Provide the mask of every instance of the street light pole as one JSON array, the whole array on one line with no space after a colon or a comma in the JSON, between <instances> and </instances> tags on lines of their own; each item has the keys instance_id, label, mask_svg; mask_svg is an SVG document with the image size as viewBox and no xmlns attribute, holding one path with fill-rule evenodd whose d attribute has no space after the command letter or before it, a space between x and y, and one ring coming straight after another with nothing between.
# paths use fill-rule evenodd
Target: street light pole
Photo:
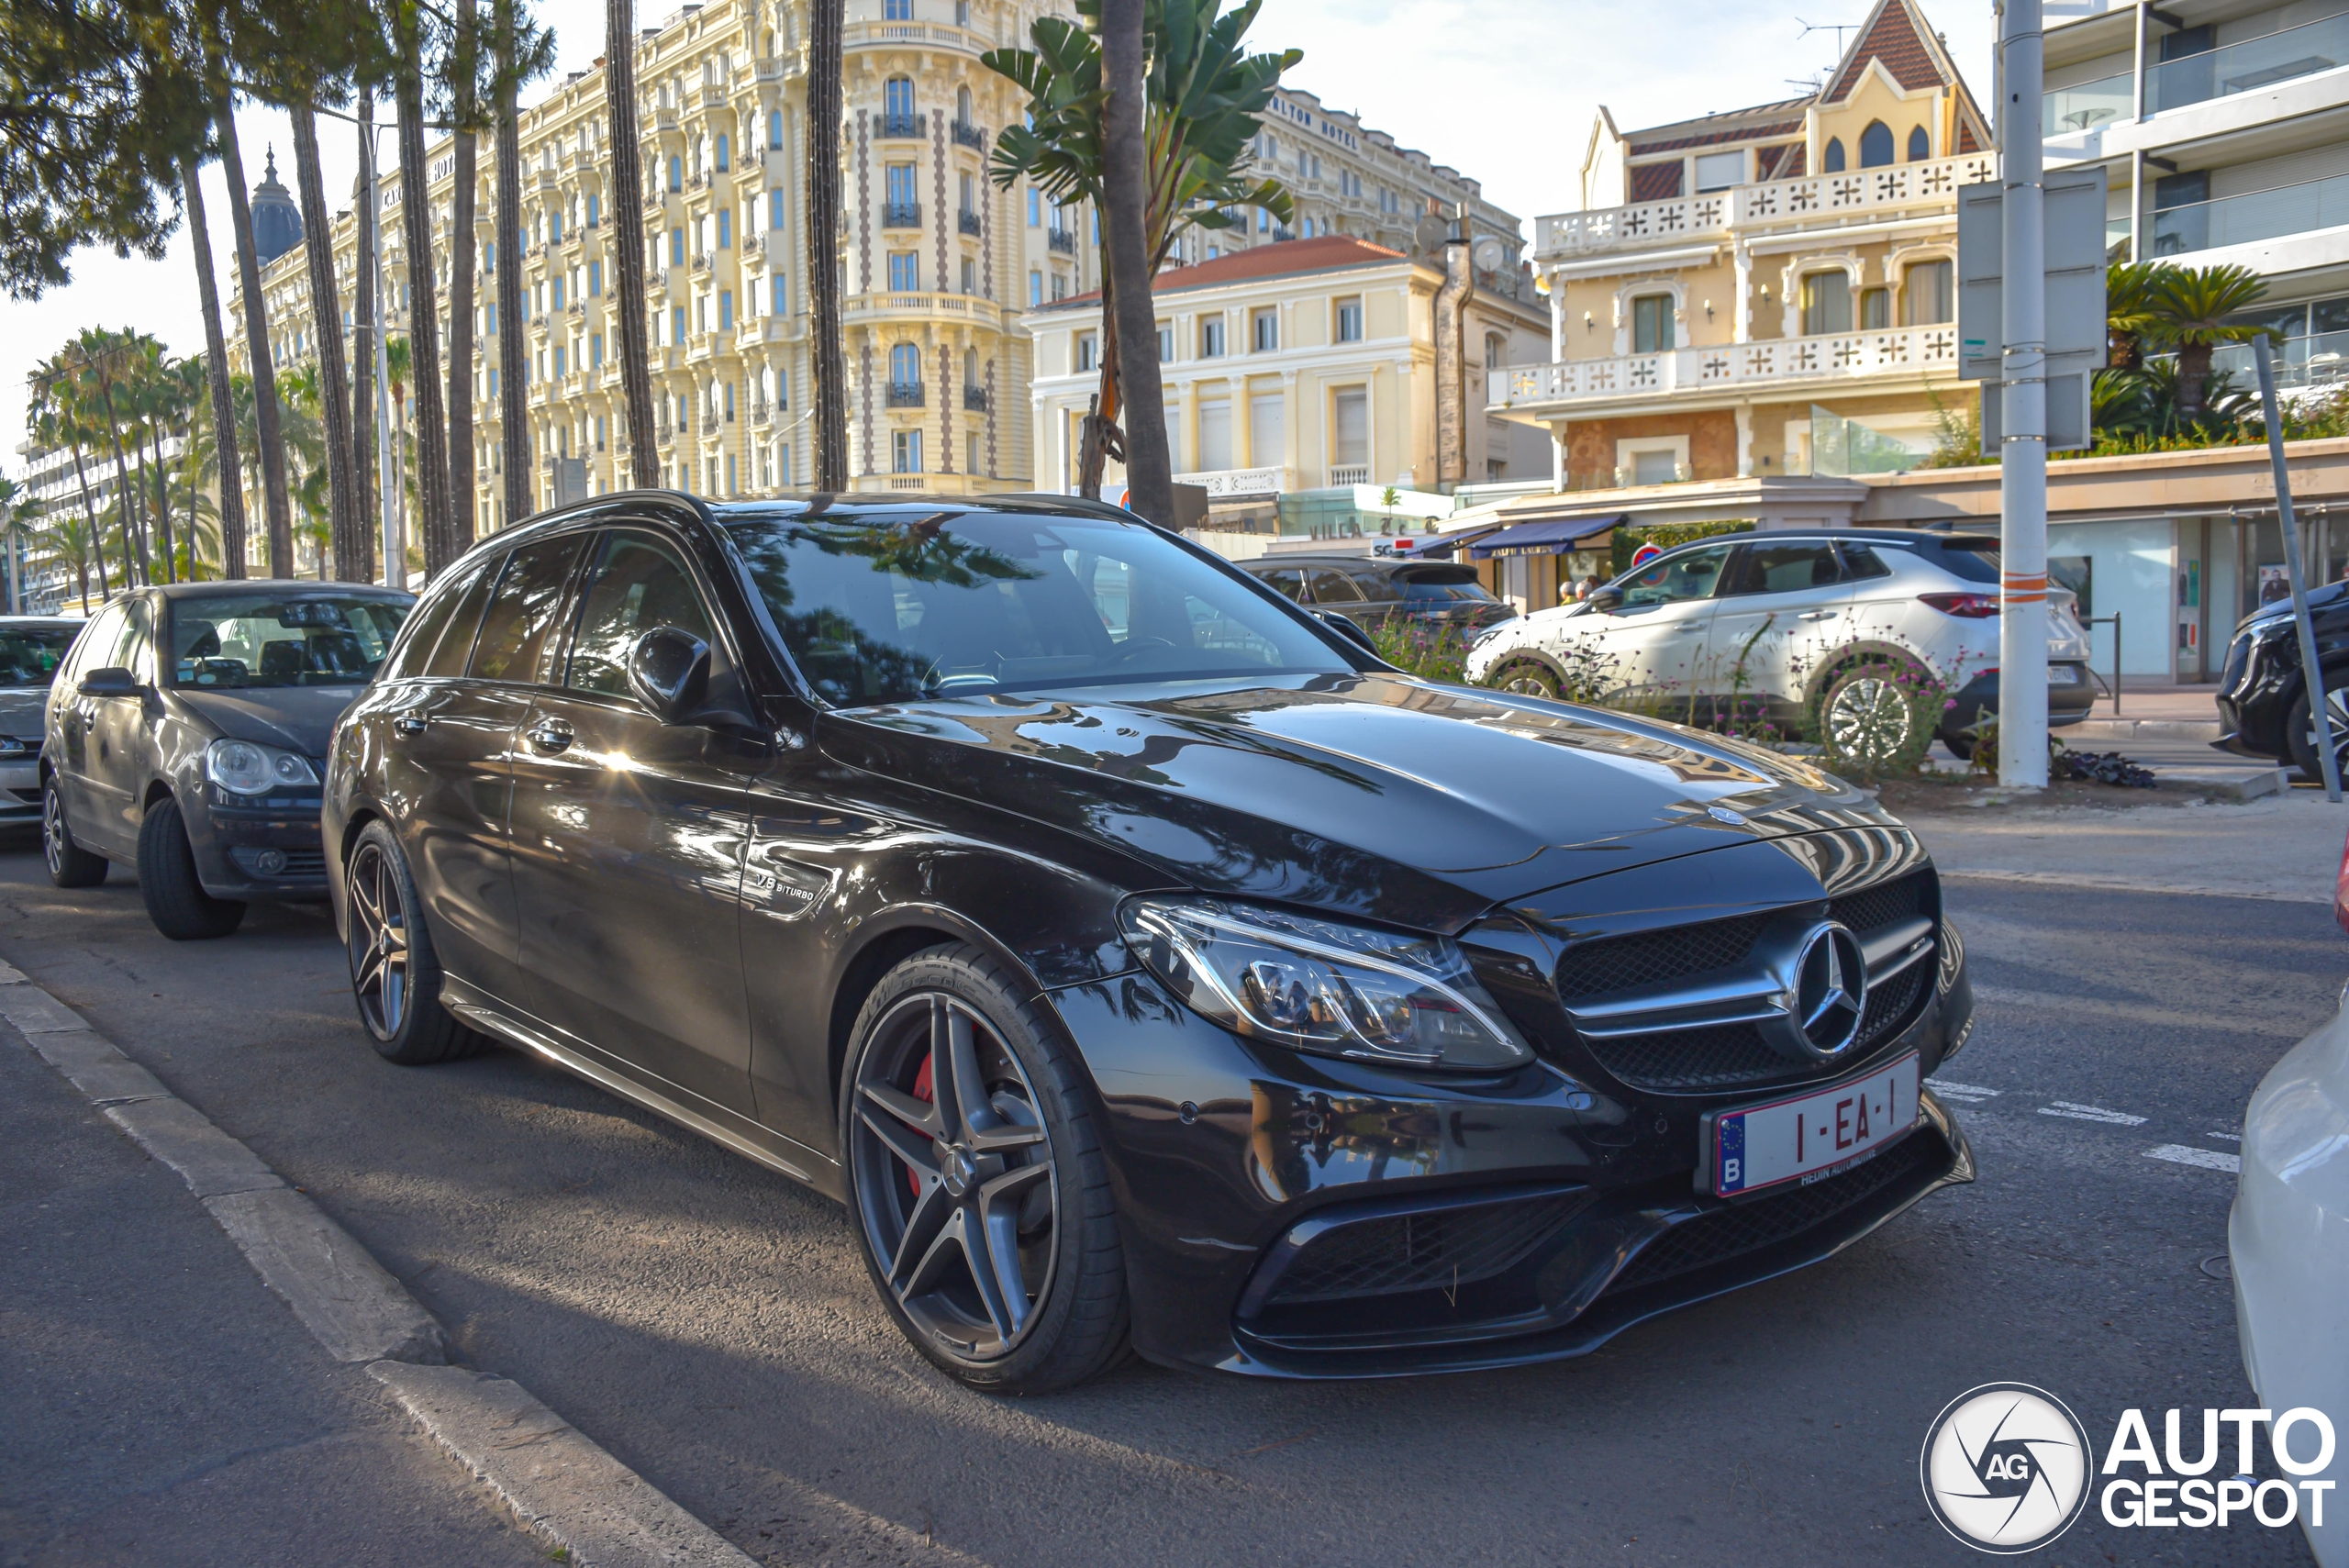
<instances>
[{"instance_id":1,"label":"street light pole","mask_svg":"<svg viewBox=\"0 0 2349 1568\"><path fill-rule=\"evenodd\" d=\"M2001 451L2001 591L1998 747L1999 781L2008 787L2043 788L2049 781L2047 672L2045 251L2040 116L2043 67L2041 0L2004 0L2000 18L1999 134L2003 191Z\"/></svg>"}]
</instances>

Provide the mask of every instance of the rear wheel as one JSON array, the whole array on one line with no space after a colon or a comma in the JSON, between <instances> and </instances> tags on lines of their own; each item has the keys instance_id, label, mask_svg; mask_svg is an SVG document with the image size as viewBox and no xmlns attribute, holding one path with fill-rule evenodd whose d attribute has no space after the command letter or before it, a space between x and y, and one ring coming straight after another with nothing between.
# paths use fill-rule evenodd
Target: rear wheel
<instances>
[{"instance_id":1,"label":"rear wheel","mask_svg":"<svg viewBox=\"0 0 2349 1568\"><path fill-rule=\"evenodd\" d=\"M366 825L349 862L345 882L345 927L354 1001L377 1052L403 1066L433 1064L476 1053L486 1042L440 1005L441 976L411 876L395 838L380 820Z\"/></svg>"},{"instance_id":2,"label":"rear wheel","mask_svg":"<svg viewBox=\"0 0 2349 1568\"><path fill-rule=\"evenodd\" d=\"M1923 721L1920 713L1922 687L1913 672L1891 663L1871 662L1853 665L1833 676L1821 695L1819 709L1820 738L1831 756L1878 766L1890 764L1907 753L1917 741Z\"/></svg>"},{"instance_id":3,"label":"rear wheel","mask_svg":"<svg viewBox=\"0 0 2349 1568\"><path fill-rule=\"evenodd\" d=\"M244 902L214 898L202 886L184 819L175 799L166 796L150 806L139 832L138 870L142 898L154 927L173 940L199 940L224 938L238 929L247 909Z\"/></svg>"},{"instance_id":4,"label":"rear wheel","mask_svg":"<svg viewBox=\"0 0 2349 1568\"><path fill-rule=\"evenodd\" d=\"M42 799L43 850L46 867L53 884L64 889L92 886L105 883L110 864L104 857L81 848L75 840L66 817L61 791L54 774L45 782Z\"/></svg>"},{"instance_id":5,"label":"rear wheel","mask_svg":"<svg viewBox=\"0 0 2349 1568\"><path fill-rule=\"evenodd\" d=\"M1072 1053L1011 976L982 949L956 945L917 954L886 976L863 1006L853 1038L840 1113L856 1228L874 1283L902 1332L938 1366L974 1389L1008 1394L1034 1394L1074 1385L1110 1366L1123 1351L1129 1325L1124 1274L1108 1174Z\"/></svg>"},{"instance_id":6,"label":"rear wheel","mask_svg":"<svg viewBox=\"0 0 2349 1568\"><path fill-rule=\"evenodd\" d=\"M2349 668L2325 670L2325 708L2336 770L2349 775ZM2317 751L2316 728L2311 720L2308 692L2304 689L2288 713L2286 731L2291 760L2305 778L2321 779L2321 762Z\"/></svg>"},{"instance_id":7,"label":"rear wheel","mask_svg":"<svg viewBox=\"0 0 2349 1568\"><path fill-rule=\"evenodd\" d=\"M1528 661L1507 665L1494 679L1493 684L1506 693L1554 699L1560 695L1560 684L1556 674L1544 664Z\"/></svg>"}]
</instances>

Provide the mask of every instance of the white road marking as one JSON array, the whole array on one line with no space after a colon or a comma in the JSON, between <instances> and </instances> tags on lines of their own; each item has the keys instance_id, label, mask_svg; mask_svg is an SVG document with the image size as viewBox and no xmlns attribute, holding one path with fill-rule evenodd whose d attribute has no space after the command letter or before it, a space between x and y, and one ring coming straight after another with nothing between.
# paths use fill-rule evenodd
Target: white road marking
<instances>
[{"instance_id":1,"label":"white road marking","mask_svg":"<svg viewBox=\"0 0 2349 1568\"><path fill-rule=\"evenodd\" d=\"M1987 1087L1951 1082L1936 1078L1927 1078L1927 1085L1944 1096L1977 1102L1999 1096L2001 1091Z\"/></svg>"},{"instance_id":2,"label":"white road marking","mask_svg":"<svg viewBox=\"0 0 2349 1568\"><path fill-rule=\"evenodd\" d=\"M2240 1143L2243 1136L2239 1134L2217 1131L2213 1131L2205 1135L2211 1138Z\"/></svg>"},{"instance_id":3,"label":"white road marking","mask_svg":"<svg viewBox=\"0 0 2349 1568\"><path fill-rule=\"evenodd\" d=\"M2037 1114L2114 1125L2132 1127L2144 1124L2146 1118L2097 1106L2070 1102L2055 1101L2051 1106L2039 1107Z\"/></svg>"},{"instance_id":4,"label":"white road marking","mask_svg":"<svg viewBox=\"0 0 2349 1568\"><path fill-rule=\"evenodd\" d=\"M2145 1157L2180 1164L2240 1174L2241 1160L2239 1155L2180 1145L2169 1144L2145 1151Z\"/></svg>"}]
</instances>

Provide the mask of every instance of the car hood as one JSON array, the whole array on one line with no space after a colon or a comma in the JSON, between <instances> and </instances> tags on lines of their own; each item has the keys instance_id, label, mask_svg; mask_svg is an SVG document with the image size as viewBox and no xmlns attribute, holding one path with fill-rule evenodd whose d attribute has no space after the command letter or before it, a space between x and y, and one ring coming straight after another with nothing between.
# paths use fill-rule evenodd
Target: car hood
<instances>
[{"instance_id":1,"label":"car hood","mask_svg":"<svg viewBox=\"0 0 2349 1568\"><path fill-rule=\"evenodd\" d=\"M211 726L222 738L240 740L291 750L314 760L325 757L334 723L359 695L359 686L325 686L204 691L177 686L169 694L182 707Z\"/></svg>"},{"instance_id":2,"label":"car hood","mask_svg":"<svg viewBox=\"0 0 2349 1568\"><path fill-rule=\"evenodd\" d=\"M38 747L44 731L46 706L50 695L50 687L0 687L0 734L18 738Z\"/></svg>"},{"instance_id":3,"label":"car hood","mask_svg":"<svg viewBox=\"0 0 2349 1568\"><path fill-rule=\"evenodd\" d=\"M1173 879L1212 891L1344 906L1410 918L1383 905L1392 893L1464 910L1633 865L1739 843L1858 827L1902 831L1868 796L1797 759L1618 713L1376 674L1344 674L1243 687L1196 683L941 699L858 711L826 723L823 745L835 759L1055 824L1155 864Z\"/></svg>"}]
</instances>

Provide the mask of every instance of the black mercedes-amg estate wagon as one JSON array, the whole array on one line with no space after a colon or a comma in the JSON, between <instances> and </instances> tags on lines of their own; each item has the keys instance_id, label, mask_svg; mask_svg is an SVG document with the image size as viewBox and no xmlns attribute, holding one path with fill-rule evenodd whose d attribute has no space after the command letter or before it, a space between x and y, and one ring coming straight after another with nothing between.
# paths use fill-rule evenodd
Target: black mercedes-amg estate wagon
<instances>
[{"instance_id":1,"label":"black mercedes-amg estate wagon","mask_svg":"<svg viewBox=\"0 0 2349 1568\"><path fill-rule=\"evenodd\" d=\"M917 1348L971 1386L1018 1393L1071 1384L1132 1350L1156 1362L1280 1377L1378 1375L1510 1364L1585 1352L1639 1319L1820 1260L1974 1167L1965 1137L1923 1081L1966 1038L1972 1008L1962 951L1919 841L1868 797L1798 761L1663 723L1405 676L1350 634L1184 539L1105 506L1031 497L835 496L727 506L649 491L609 495L495 536L436 580L330 745L322 821L360 1014L386 1057L422 1063L509 1041L847 1202L881 1303Z\"/></svg>"}]
</instances>

